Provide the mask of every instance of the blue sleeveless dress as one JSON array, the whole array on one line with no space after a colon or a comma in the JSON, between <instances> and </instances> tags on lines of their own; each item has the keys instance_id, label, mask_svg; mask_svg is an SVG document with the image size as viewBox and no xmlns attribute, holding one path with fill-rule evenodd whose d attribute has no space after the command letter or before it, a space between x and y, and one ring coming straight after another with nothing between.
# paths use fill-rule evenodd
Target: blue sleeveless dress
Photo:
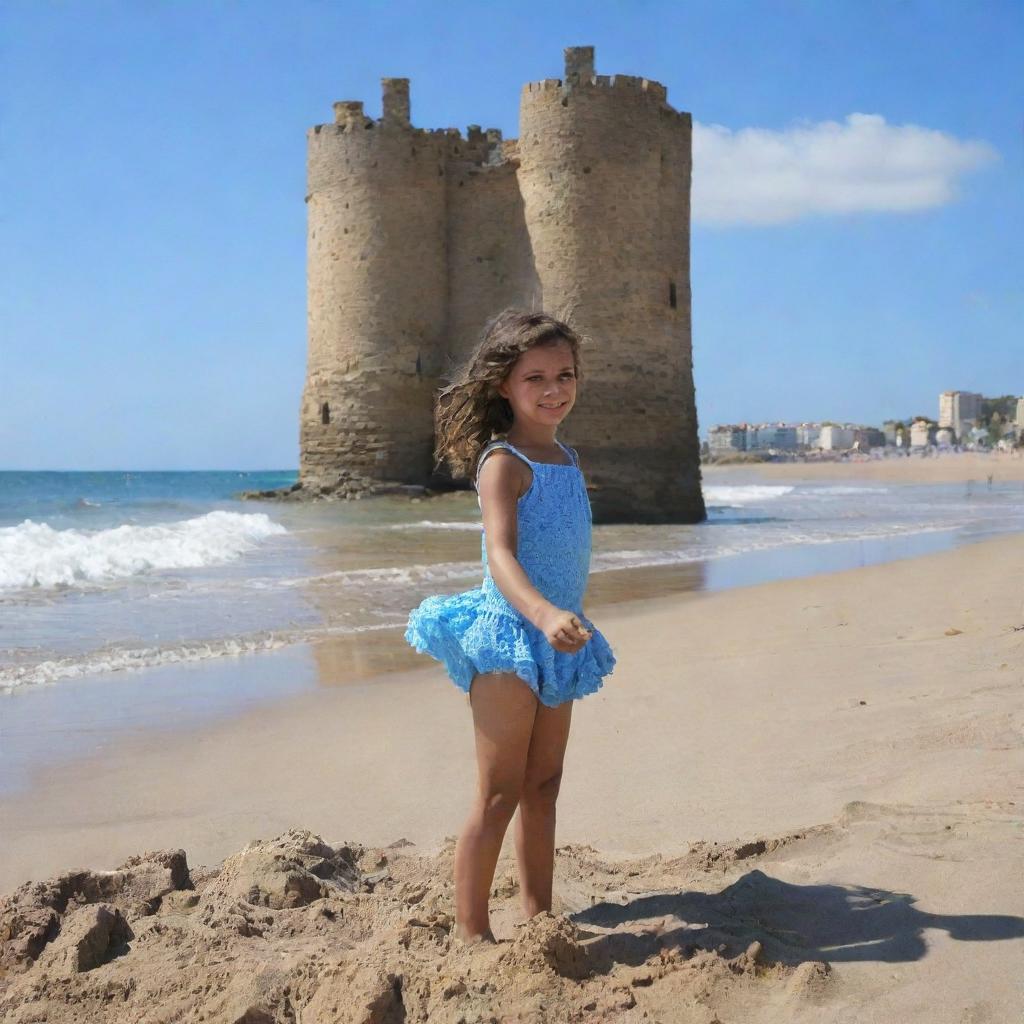
<instances>
[{"instance_id":1,"label":"blue sleeveless dress","mask_svg":"<svg viewBox=\"0 0 1024 1024\"><path fill-rule=\"evenodd\" d=\"M449 596L437 595L426 598L410 615L404 639L417 650L443 663L452 681L466 693L477 673L513 672L524 680L545 706L555 706L598 690L617 661L606 639L581 612L590 567L592 513L576 452L557 442L572 462L555 464L534 462L506 440L489 444L478 458L477 481L485 458L498 448L508 449L531 466L533 481L518 503L517 559L535 587L556 606L573 612L593 635L575 654L556 650L546 636L506 600L492 578L488 564L485 534L480 541L484 577L479 587Z\"/></svg>"}]
</instances>

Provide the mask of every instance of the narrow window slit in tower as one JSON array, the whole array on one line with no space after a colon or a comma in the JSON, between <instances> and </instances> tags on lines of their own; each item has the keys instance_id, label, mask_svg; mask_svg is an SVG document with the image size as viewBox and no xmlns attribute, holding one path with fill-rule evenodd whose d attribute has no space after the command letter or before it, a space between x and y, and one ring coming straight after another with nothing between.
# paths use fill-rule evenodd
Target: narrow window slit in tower
<instances>
[{"instance_id":1,"label":"narrow window slit in tower","mask_svg":"<svg viewBox=\"0 0 1024 1024\"><path fill-rule=\"evenodd\" d=\"M669 281L669 303L671 308L677 308L677 298L676 285L674 281Z\"/></svg>"},{"instance_id":2,"label":"narrow window slit in tower","mask_svg":"<svg viewBox=\"0 0 1024 1024\"><path fill-rule=\"evenodd\" d=\"M321 404L320 412L321 414L321 422L326 425L330 423L330 414L329 403L325 402Z\"/></svg>"}]
</instances>

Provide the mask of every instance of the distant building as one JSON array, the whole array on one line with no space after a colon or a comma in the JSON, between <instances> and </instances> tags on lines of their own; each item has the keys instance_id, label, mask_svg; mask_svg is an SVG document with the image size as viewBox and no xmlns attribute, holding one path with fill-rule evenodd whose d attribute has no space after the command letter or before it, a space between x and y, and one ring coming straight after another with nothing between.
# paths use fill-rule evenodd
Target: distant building
<instances>
[{"instance_id":1,"label":"distant building","mask_svg":"<svg viewBox=\"0 0 1024 1024\"><path fill-rule=\"evenodd\" d=\"M947 391L939 395L939 413L938 426L952 429L958 438L962 437L982 415L982 394L957 391Z\"/></svg>"},{"instance_id":2,"label":"distant building","mask_svg":"<svg viewBox=\"0 0 1024 1024\"><path fill-rule=\"evenodd\" d=\"M953 445L955 438L952 428L944 427L938 430L936 436L936 444L941 448L947 448Z\"/></svg>"},{"instance_id":3,"label":"distant building","mask_svg":"<svg viewBox=\"0 0 1024 1024\"><path fill-rule=\"evenodd\" d=\"M817 446L823 450L847 450L853 447L854 441L854 432L852 428L832 424L828 424L821 427Z\"/></svg>"},{"instance_id":4,"label":"distant building","mask_svg":"<svg viewBox=\"0 0 1024 1024\"><path fill-rule=\"evenodd\" d=\"M1024 397L1020 397L1017 402L1015 422L1019 430L1024 430Z\"/></svg>"},{"instance_id":5,"label":"distant building","mask_svg":"<svg viewBox=\"0 0 1024 1024\"><path fill-rule=\"evenodd\" d=\"M798 444L796 427L783 424L762 424L755 427L747 427L747 449L768 450L796 450Z\"/></svg>"},{"instance_id":6,"label":"distant building","mask_svg":"<svg viewBox=\"0 0 1024 1024\"><path fill-rule=\"evenodd\" d=\"M821 429L820 425L815 423L804 423L796 427L797 443L799 447L809 448L818 446Z\"/></svg>"},{"instance_id":7,"label":"distant building","mask_svg":"<svg viewBox=\"0 0 1024 1024\"><path fill-rule=\"evenodd\" d=\"M762 443L768 436L761 433L762 428L752 424L746 426L746 446L747 450L756 450L762 447L767 447Z\"/></svg>"},{"instance_id":8,"label":"distant building","mask_svg":"<svg viewBox=\"0 0 1024 1024\"><path fill-rule=\"evenodd\" d=\"M747 427L743 425L728 425L713 427L709 433L709 448L712 455L741 451L747 450Z\"/></svg>"},{"instance_id":9,"label":"distant building","mask_svg":"<svg viewBox=\"0 0 1024 1024\"><path fill-rule=\"evenodd\" d=\"M927 420L916 420L911 424L910 435L910 439L911 447L926 447L930 444L934 443L937 429L935 424Z\"/></svg>"},{"instance_id":10,"label":"distant building","mask_svg":"<svg viewBox=\"0 0 1024 1024\"><path fill-rule=\"evenodd\" d=\"M796 426L786 425L779 425L775 430L774 449L793 451L797 449L798 445L797 429Z\"/></svg>"},{"instance_id":11,"label":"distant building","mask_svg":"<svg viewBox=\"0 0 1024 1024\"><path fill-rule=\"evenodd\" d=\"M897 421L888 420L883 423L882 431L887 445L896 445L898 436L902 431L902 424Z\"/></svg>"}]
</instances>

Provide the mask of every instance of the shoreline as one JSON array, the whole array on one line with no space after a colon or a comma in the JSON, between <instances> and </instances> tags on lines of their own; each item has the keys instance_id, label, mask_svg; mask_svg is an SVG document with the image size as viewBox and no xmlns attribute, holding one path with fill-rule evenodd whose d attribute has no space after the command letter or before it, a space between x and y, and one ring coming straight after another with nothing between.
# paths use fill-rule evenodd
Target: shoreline
<instances>
[{"instance_id":1,"label":"shoreline","mask_svg":"<svg viewBox=\"0 0 1024 1024\"><path fill-rule=\"evenodd\" d=\"M771 462L701 463L702 480L706 483L720 476L747 475L756 479L805 482L820 480L881 481L900 484L955 483L973 483L983 489L991 473L995 482L1024 482L1024 450L1006 453L951 452L935 455L890 456L882 459L844 460L837 459L785 460Z\"/></svg>"},{"instance_id":2,"label":"shoreline","mask_svg":"<svg viewBox=\"0 0 1024 1024\"><path fill-rule=\"evenodd\" d=\"M0 720L5 721L5 749L0 760L0 800L31 789L33 776L59 764L72 762L141 734L164 736L235 718L253 708L274 706L319 689L382 681L392 675L431 669L430 660L408 647L403 638L404 623L365 631L287 642L239 655L198 659L55 679L0 691ZM604 617L659 601L688 599L791 579L805 579L875 564L887 564L982 542L977 538L963 540L954 529L863 539L837 540L824 544L792 543L704 560L593 572L588 590L588 614ZM60 753L54 753L53 738L59 738Z\"/></svg>"}]
</instances>

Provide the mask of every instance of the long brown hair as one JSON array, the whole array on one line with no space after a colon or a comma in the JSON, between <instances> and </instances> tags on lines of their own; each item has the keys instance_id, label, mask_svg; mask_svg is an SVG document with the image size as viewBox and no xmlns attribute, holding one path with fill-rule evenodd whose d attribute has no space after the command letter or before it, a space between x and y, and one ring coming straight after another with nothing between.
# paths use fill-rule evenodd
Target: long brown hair
<instances>
[{"instance_id":1,"label":"long brown hair","mask_svg":"<svg viewBox=\"0 0 1024 1024\"><path fill-rule=\"evenodd\" d=\"M513 423L511 404L497 392L497 385L504 381L521 355L534 346L565 340L571 348L577 381L582 379L580 354L582 339L570 326L547 313L506 308L486 323L481 340L466 361L457 369L451 382L439 391L435 449L436 467L446 460L454 478L473 476L478 456L495 435L506 433Z\"/></svg>"}]
</instances>

